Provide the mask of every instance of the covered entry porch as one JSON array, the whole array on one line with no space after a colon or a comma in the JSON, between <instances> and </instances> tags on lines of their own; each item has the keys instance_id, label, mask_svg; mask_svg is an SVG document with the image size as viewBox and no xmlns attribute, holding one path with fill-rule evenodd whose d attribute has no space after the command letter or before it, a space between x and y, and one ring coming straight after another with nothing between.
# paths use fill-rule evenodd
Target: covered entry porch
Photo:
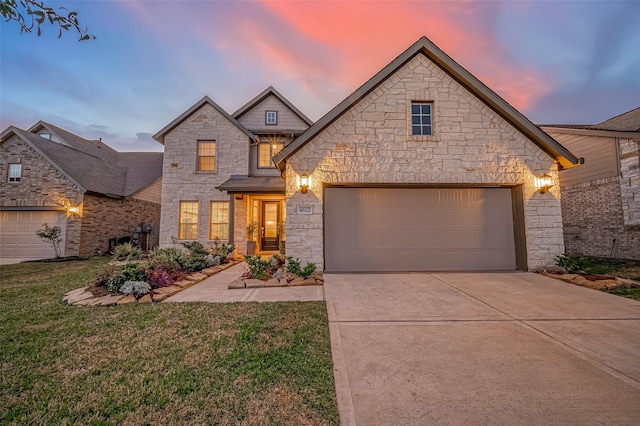
<instances>
[{"instance_id":1,"label":"covered entry porch","mask_svg":"<svg viewBox=\"0 0 640 426\"><path fill-rule=\"evenodd\" d=\"M233 176L217 188L228 193L230 197L230 236L229 241L236 245L236 254L241 255L247 254L268 253L279 251L284 252L286 211L285 204L285 183L281 177L263 176Z\"/></svg>"}]
</instances>

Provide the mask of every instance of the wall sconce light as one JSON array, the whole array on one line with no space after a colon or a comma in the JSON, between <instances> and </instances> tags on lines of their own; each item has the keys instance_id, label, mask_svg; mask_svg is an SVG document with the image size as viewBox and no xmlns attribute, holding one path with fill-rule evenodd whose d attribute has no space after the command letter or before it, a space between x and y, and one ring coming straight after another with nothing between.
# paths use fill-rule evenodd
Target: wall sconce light
<instances>
[{"instance_id":1,"label":"wall sconce light","mask_svg":"<svg viewBox=\"0 0 640 426\"><path fill-rule=\"evenodd\" d=\"M309 184L309 178L307 174L302 174L300 177L300 183L301 193L305 194L307 192Z\"/></svg>"},{"instance_id":2,"label":"wall sconce light","mask_svg":"<svg viewBox=\"0 0 640 426\"><path fill-rule=\"evenodd\" d=\"M68 206L67 210L69 214L79 216L80 214L80 207L78 206Z\"/></svg>"},{"instance_id":3,"label":"wall sconce light","mask_svg":"<svg viewBox=\"0 0 640 426\"><path fill-rule=\"evenodd\" d=\"M548 191L552 186L553 188L553 181L551 176L547 174L535 178L535 184L538 189L539 193L543 194L544 193Z\"/></svg>"}]
</instances>

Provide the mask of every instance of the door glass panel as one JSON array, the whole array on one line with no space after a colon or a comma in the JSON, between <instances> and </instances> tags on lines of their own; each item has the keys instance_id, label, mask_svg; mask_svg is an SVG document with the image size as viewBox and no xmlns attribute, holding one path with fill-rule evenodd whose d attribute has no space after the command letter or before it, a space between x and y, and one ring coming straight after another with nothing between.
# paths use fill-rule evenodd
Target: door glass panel
<instances>
[{"instance_id":1,"label":"door glass panel","mask_svg":"<svg viewBox=\"0 0 640 426\"><path fill-rule=\"evenodd\" d=\"M265 237L270 238L275 238L277 235L278 203L265 203L264 208L264 219Z\"/></svg>"}]
</instances>

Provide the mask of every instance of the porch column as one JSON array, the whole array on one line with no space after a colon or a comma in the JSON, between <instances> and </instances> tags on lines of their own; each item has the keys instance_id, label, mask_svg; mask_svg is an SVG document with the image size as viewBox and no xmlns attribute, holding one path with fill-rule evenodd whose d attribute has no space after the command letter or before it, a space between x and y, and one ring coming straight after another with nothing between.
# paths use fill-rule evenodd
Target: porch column
<instances>
[{"instance_id":1,"label":"porch column","mask_svg":"<svg viewBox=\"0 0 640 426\"><path fill-rule=\"evenodd\" d=\"M229 239L228 244L233 244L234 242L234 227L235 205L235 197L233 193L228 194L230 198L229 205Z\"/></svg>"}]
</instances>

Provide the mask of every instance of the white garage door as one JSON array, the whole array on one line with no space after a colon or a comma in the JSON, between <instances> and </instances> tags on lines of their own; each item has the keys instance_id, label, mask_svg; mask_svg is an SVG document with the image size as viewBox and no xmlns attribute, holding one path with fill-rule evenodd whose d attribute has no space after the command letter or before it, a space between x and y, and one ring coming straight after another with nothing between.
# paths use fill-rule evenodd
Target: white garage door
<instances>
[{"instance_id":1,"label":"white garage door","mask_svg":"<svg viewBox=\"0 0 640 426\"><path fill-rule=\"evenodd\" d=\"M45 222L50 226L58 225L62 230L62 239L61 248L64 255L64 238L66 227L66 217L65 212L55 211L0 211L0 264L15 263L27 260L45 259L55 257L55 253L50 243L43 240L36 235L36 231L42 228Z\"/></svg>"},{"instance_id":2,"label":"white garage door","mask_svg":"<svg viewBox=\"0 0 640 426\"><path fill-rule=\"evenodd\" d=\"M324 202L325 270L329 272L392 271L431 271L516 270L516 263L511 189L505 188L326 188Z\"/></svg>"}]
</instances>

